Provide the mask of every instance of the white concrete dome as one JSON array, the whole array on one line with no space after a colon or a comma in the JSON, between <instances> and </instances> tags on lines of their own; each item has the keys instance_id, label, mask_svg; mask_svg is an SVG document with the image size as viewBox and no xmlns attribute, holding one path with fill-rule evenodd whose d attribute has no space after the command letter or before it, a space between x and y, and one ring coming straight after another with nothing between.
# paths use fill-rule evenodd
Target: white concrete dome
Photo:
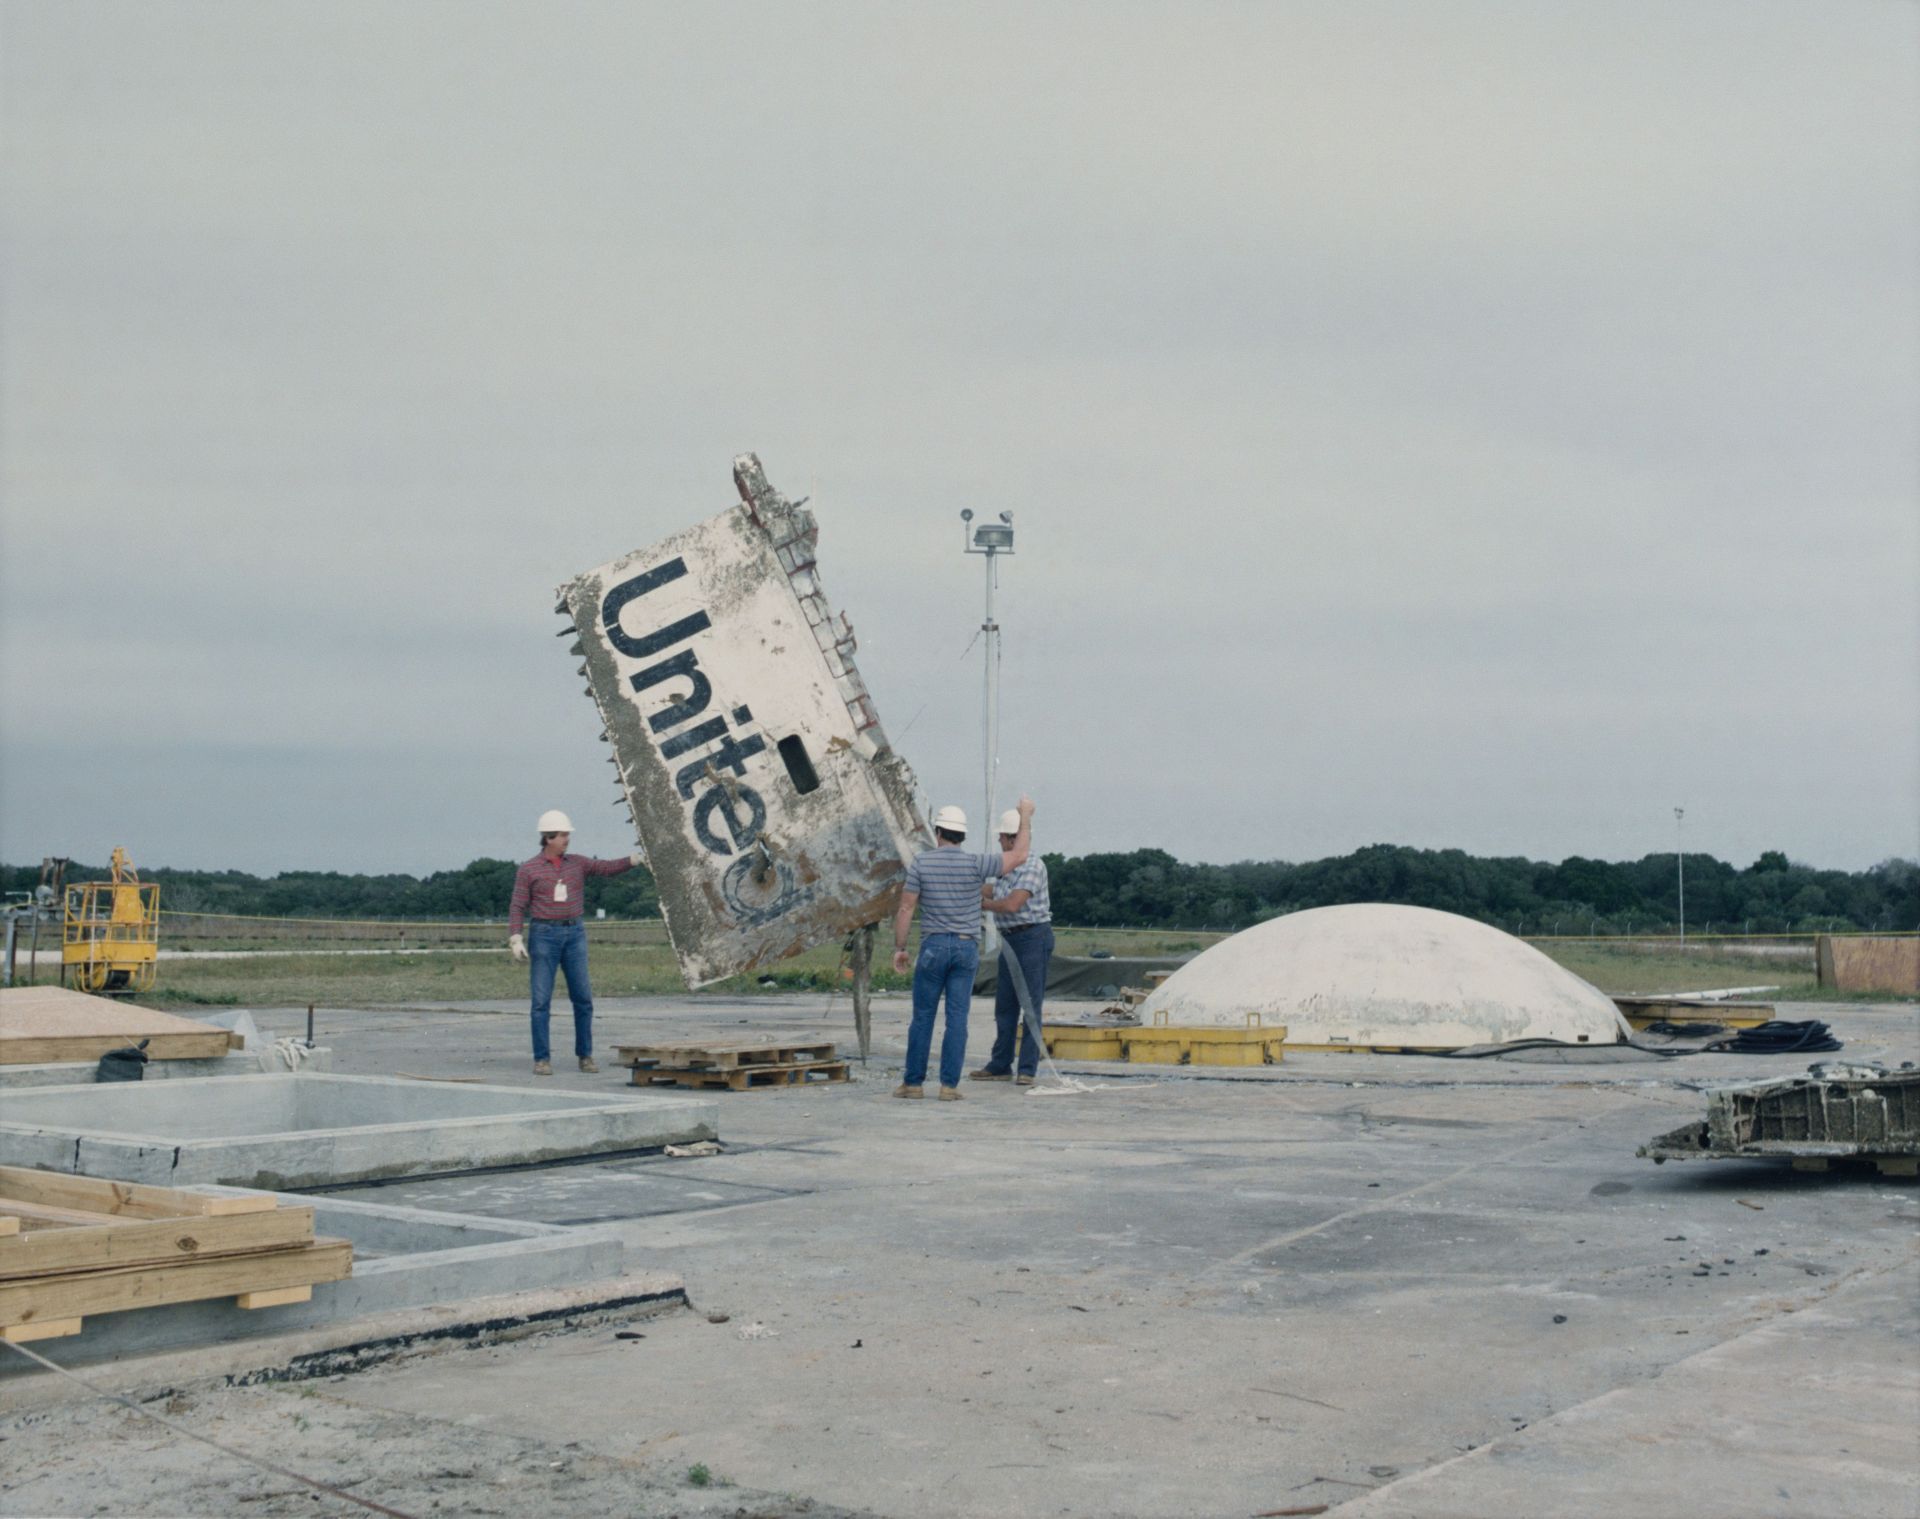
<instances>
[{"instance_id":1,"label":"white concrete dome","mask_svg":"<svg viewBox=\"0 0 1920 1519\"><path fill-rule=\"evenodd\" d=\"M1478 921L1426 908L1384 904L1353 904L1307 910L1274 918L1224 940L1180 968L1140 1006L1141 1023L1196 1027L1240 1027L1255 1013L1263 1026L1286 1026L1288 1044L1454 1048L1535 1038L1611 1045L1631 1032L1610 998L1518 938Z\"/></svg>"}]
</instances>

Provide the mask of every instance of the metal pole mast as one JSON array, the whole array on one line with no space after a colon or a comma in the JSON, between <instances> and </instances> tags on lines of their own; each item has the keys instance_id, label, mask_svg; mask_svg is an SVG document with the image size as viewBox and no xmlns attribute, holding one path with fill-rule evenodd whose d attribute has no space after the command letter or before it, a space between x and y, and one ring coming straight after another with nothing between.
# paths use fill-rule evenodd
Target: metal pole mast
<instances>
[{"instance_id":1,"label":"metal pole mast","mask_svg":"<svg viewBox=\"0 0 1920 1519\"><path fill-rule=\"evenodd\" d=\"M1684 808L1676 807L1674 811L1676 822L1679 920L1679 934L1681 945L1685 944L1686 934L1684 883L1684 833L1683 828Z\"/></svg>"},{"instance_id":2,"label":"metal pole mast","mask_svg":"<svg viewBox=\"0 0 1920 1519\"><path fill-rule=\"evenodd\" d=\"M994 802L997 774L997 693L998 671L997 646L999 631L994 615L994 597L996 574L996 554L990 547L985 556L985 613L982 627L985 663L984 700L984 785L983 810L978 837L984 841L991 835L995 824Z\"/></svg>"},{"instance_id":3,"label":"metal pole mast","mask_svg":"<svg viewBox=\"0 0 1920 1519\"><path fill-rule=\"evenodd\" d=\"M983 811L975 837L984 840L992 836L996 822L994 807L998 763L997 734L1000 633L994 610L998 556L1014 552L1014 531L1011 511L1000 512L998 522L973 525L974 514L970 508L961 510L965 552L985 556L985 584L984 616L981 628L985 666L983 686Z\"/></svg>"},{"instance_id":4,"label":"metal pole mast","mask_svg":"<svg viewBox=\"0 0 1920 1519\"><path fill-rule=\"evenodd\" d=\"M961 511L965 552L985 556L985 600L982 630L985 666L983 686L983 811L973 836L976 850L993 839L995 831L994 796L997 777L997 720L999 660L999 630L994 611L998 555L1014 551L1014 531L1011 511L998 513L998 522L973 525L974 512L966 508ZM998 952L998 927L983 907L981 953L983 959Z\"/></svg>"}]
</instances>

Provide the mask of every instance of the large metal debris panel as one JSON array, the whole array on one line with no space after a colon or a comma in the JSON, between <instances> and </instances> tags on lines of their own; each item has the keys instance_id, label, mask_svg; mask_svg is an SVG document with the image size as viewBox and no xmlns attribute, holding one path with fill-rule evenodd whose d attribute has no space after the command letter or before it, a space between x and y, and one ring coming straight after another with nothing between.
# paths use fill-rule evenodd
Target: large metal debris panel
<instances>
[{"instance_id":1,"label":"large metal debris panel","mask_svg":"<svg viewBox=\"0 0 1920 1519\"><path fill-rule=\"evenodd\" d=\"M559 589L559 609L573 621L588 688L600 712L624 796L646 852L684 980L692 988L772 963L886 917L896 903L906 864L927 840L910 770L889 745L854 663L852 625L826 602L815 564L816 520L768 486L757 459L747 454L734 463L741 506L581 575Z\"/></svg>"}]
</instances>

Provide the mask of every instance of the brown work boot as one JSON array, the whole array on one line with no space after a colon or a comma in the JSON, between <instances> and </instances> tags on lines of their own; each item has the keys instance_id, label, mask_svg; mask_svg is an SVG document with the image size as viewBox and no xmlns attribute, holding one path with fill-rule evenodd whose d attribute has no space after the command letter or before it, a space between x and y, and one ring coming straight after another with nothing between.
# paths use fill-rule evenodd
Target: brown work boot
<instances>
[{"instance_id":1,"label":"brown work boot","mask_svg":"<svg viewBox=\"0 0 1920 1519\"><path fill-rule=\"evenodd\" d=\"M969 1073L969 1079L983 1081L998 1081L1002 1082L1012 1080L1010 1072L1000 1072L994 1071L989 1068L980 1068Z\"/></svg>"},{"instance_id":2,"label":"brown work boot","mask_svg":"<svg viewBox=\"0 0 1920 1519\"><path fill-rule=\"evenodd\" d=\"M919 1099L924 1097L924 1088L919 1085L903 1084L896 1088L892 1095L897 1098L908 1099Z\"/></svg>"},{"instance_id":3,"label":"brown work boot","mask_svg":"<svg viewBox=\"0 0 1920 1519\"><path fill-rule=\"evenodd\" d=\"M957 1101L962 1100L964 1094L956 1087L950 1087L942 1085L939 1090L938 1097L940 1101Z\"/></svg>"},{"instance_id":4,"label":"brown work boot","mask_svg":"<svg viewBox=\"0 0 1920 1519\"><path fill-rule=\"evenodd\" d=\"M1022 1074L1016 1078L1016 1084L1020 1086L1031 1086L1035 1084L1035 1076L1028 1074Z\"/></svg>"},{"instance_id":5,"label":"brown work boot","mask_svg":"<svg viewBox=\"0 0 1920 1519\"><path fill-rule=\"evenodd\" d=\"M599 1068L595 1060L591 1056L579 1057L578 1066L580 1071L589 1074L598 1073Z\"/></svg>"},{"instance_id":6,"label":"brown work boot","mask_svg":"<svg viewBox=\"0 0 1920 1519\"><path fill-rule=\"evenodd\" d=\"M551 1062L547 1060L535 1060L532 1072L537 1076L549 1076L553 1074Z\"/></svg>"}]
</instances>

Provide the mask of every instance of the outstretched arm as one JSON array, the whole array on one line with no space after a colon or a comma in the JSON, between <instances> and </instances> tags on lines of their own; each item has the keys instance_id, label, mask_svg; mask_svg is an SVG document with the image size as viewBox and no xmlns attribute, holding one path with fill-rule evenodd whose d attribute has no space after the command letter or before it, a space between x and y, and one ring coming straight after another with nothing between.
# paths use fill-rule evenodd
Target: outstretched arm
<instances>
[{"instance_id":1,"label":"outstretched arm","mask_svg":"<svg viewBox=\"0 0 1920 1519\"><path fill-rule=\"evenodd\" d=\"M509 920L509 937L520 937L523 932L524 922L530 902L531 876L524 865L517 870L510 903Z\"/></svg>"},{"instance_id":2,"label":"outstretched arm","mask_svg":"<svg viewBox=\"0 0 1920 1519\"><path fill-rule=\"evenodd\" d=\"M1025 863L1030 854L1030 827L1035 805L1030 797L1022 796L1018 804L1020 826L1012 849L1003 852L1003 867L1000 874L1004 876L1011 873Z\"/></svg>"}]
</instances>

